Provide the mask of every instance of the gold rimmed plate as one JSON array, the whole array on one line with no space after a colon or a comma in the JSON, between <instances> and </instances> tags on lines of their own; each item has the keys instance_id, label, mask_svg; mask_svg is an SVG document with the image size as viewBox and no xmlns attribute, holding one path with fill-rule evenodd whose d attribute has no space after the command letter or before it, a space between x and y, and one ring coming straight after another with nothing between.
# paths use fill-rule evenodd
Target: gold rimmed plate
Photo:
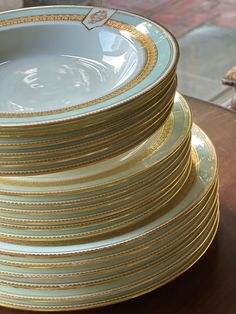
<instances>
[{"instance_id":1,"label":"gold rimmed plate","mask_svg":"<svg viewBox=\"0 0 236 314\"><path fill-rule=\"evenodd\" d=\"M42 248L9 244L2 243L2 252L6 251L10 253L11 252L18 251L20 255L31 255L52 256L58 256L78 254L91 254L92 252L96 252L110 250L117 247L125 245L125 243L131 243L135 240L145 238L150 233L152 229L160 228L161 225L184 212L184 208L188 208L190 206L194 206L194 204L205 195L211 186L212 186L216 176L216 170L217 166L215 153L213 147L204 133L194 125L193 132L193 145L197 151L199 158L198 157L199 166L196 179L193 184L190 190L187 194L175 207L171 208L156 220L144 226L132 231L127 234L122 234L118 236L108 239L102 241L92 242L88 244L54 247L50 246L48 247L44 247L42 252Z\"/></svg>"}]
</instances>

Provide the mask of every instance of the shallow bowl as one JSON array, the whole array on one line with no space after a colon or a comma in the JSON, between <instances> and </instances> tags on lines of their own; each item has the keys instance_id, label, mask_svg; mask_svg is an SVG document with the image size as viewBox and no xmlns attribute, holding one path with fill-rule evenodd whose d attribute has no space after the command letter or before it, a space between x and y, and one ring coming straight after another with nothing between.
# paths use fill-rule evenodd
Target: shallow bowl
<instances>
[{"instance_id":1,"label":"shallow bowl","mask_svg":"<svg viewBox=\"0 0 236 314\"><path fill-rule=\"evenodd\" d=\"M0 124L2 128L26 125L54 123L58 121L77 118L115 107L138 97L160 86L175 68L178 58L178 46L172 35L161 26L144 18L125 12L102 8L63 6L35 8L12 11L0 14L0 37L1 45L0 68Z\"/></svg>"}]
</instances>

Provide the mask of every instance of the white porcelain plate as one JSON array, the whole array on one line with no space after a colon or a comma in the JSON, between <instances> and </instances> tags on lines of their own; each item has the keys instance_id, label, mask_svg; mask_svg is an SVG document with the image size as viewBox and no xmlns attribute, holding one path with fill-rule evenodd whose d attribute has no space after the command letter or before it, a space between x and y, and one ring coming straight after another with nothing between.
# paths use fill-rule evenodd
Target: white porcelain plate
<instances>
[{"instance_id":1,"label":"white porcelain plate","mask_svg":"<svg viewBox=\"0 0 236 314\"><path fill-rule=\"evenodd\" d=\"M128 13L109 9L85 7L61 6L54 7L32 8L0 13L0 125L4 126L52 123L56 120L69 119L109 108L144 93L164 80L175 67L178 59L178 48L175 40L164 28L144 18Z\"/></svg>"}]
</instances>

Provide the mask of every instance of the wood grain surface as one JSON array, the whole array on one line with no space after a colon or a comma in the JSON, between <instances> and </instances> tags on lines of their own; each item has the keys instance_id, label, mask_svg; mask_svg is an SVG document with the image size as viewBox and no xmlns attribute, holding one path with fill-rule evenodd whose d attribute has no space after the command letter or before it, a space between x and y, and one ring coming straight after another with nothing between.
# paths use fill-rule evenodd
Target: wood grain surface
<instances>
[{"instance_id":1,"label":"wood grain surface","mask_svg":"<svg viewBox=\"0 0 236 314\"><path fill-rule=\"evenodd\" d=\"M194 120L209 136L215 145L219 159L221 214L220 226L216 237L213 243L207 252L196 265L178 278L165 286L143 296L132 300L111 306L91 310L77 311L73 311L73 313L87 314L151 314L155 313L166 314L236 314L236 114L232 112L202 101L191 98L188 98L190 104L193 111ZM28 314L33 312L0 308L0 314Z\"/></svg>"}]
</instances>

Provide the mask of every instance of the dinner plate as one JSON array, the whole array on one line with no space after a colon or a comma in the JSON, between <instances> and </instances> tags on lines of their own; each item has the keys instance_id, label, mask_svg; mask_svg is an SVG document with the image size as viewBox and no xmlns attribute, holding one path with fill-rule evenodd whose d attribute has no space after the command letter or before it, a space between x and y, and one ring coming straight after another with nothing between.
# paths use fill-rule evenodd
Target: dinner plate
<instances>
[{"instance_id":1,"label":"dinner plate","mask_svg":"<svg viewBox=\"0 0 236 314\"><path fill-rule=\"evenodd\" d=\"M217 229L219 217L216 189L211 198L211 202L204 208L199 208L192 217L187 219L187 223L181 219L182 227L178 227L176 232L174 223L171 229L172 232L164 232L161 238L155 237L152 241L148 240L149 245L141 246L144 251L136 250L135 257L136 264L128 255L124 255L123 262L120 266L112 264L120 256L115 254L106 268L104 261L98 269L98 263L88 264L87 269L85 264L78 264L74 269L66 268L47 268L23 267L17 268L11 267L0 273L2 281L1 290L1 305L17 306L34 309L34 307L43 310L48 310L52 309L56 306L58 310L74 308L80 309L109 304L140 295L160 286L184 272L204 253L212 241ZM59 302L62 284L64 293Z\"/></svg>"},{"instance_id":2,"label":"dinner plate","mask_svg":"<svg viewBox=\"0 0 236 314\"><path fill-rule=\"evenodd\" d=\"M80 287L79 292L75 289L63 290L38 290L33 289L33 285L30 285L30 290L26 288L18 288L2 286L1 298L4 303L20 304L27 307L36 307L47 310L54 308L54 309L85 308L103 305L116 302L136 296L160 286L171 278L175 277L187 269L200 258L213 240L218 224L218 214L217 207L212 217L201 231L197 235L193 240L175 254L168 259L158 268L159 260L155 259L147 265L142 269L134 271L131 275L123 276L122 279L118 279L113 282L105 283L97 287L88 286L84 288ZM144 285L146 288L144 291Z\"/></svg>"},{"instance_id":3,"label":"dinner plate","mask_svg":"<svg viewBox=\"0 0 236 314\"><path fill-rule=\"evenodd\" d=\"M95 257L82 259L82 255L78 260L78 256L64 257L64 259L60 258L54 258L21 257L2 255L1 258L1 275L10 277L27 278L31 277L30 273L35 274L41 278L51 278L55 275L64 273L63 278L65 278L73 280L73 278L91 274L96 275L101 271L107 269L106 273L117 265L123 265L128 262L132 265L135 260L138 261L143 256L149 256L148 251L153 250L156 246L165 248L177 244L182 240L183 234L187 234L191 228L191 234L198 223L203 223L211 209L218 201L218 189L216 184L209 192L202 201L194 207L189 209L181 219L176 219L170 224L165 225L163 228L153 234L148 241L144 242L137 241L136 246L130 248L126 248L121 251L107 255L100 255ZM71 277L65 274L74 273ZM100 271L97 274L96 269Z\"/></svg>"},{"instance_id":4,"label":"dinner plate","mask_svg":"<svg viewBox=\"0 0 236 314\"><path fill-rule=\"evenodd\" d=\"M167 250L171 251L174 247L178 247L182 242L187 240L187 237L192 236L195 231L207 222L211 214L218 205L218 190L214 189L208 199L195 207L194 210L189 211L182 221L178 221L170 227L166 227L162 232L157 232L152 240L148 241L148 246L144 243L140 244L139 249L129 251L128 250L123 254L107 256L107 258L97 258L96 260L90 259L83 261L65 262L57 262L57 259L50 262L43 262L39 259L33 263L27 262L27 258L20 261L14 260L5 257L4 256L0 274L3 276L20 280L20 278L29 279L37 278L45 282L49 279L54 279L59 281L64 279L64 283L71 282L80 278L84 280L88 279L100 277L104 275L109 275L110 272L116 273L119 271L127 271L129 266L132 267L152 257L150 253L158 253L161 257Z\"/></svg>"}]
</instances>

